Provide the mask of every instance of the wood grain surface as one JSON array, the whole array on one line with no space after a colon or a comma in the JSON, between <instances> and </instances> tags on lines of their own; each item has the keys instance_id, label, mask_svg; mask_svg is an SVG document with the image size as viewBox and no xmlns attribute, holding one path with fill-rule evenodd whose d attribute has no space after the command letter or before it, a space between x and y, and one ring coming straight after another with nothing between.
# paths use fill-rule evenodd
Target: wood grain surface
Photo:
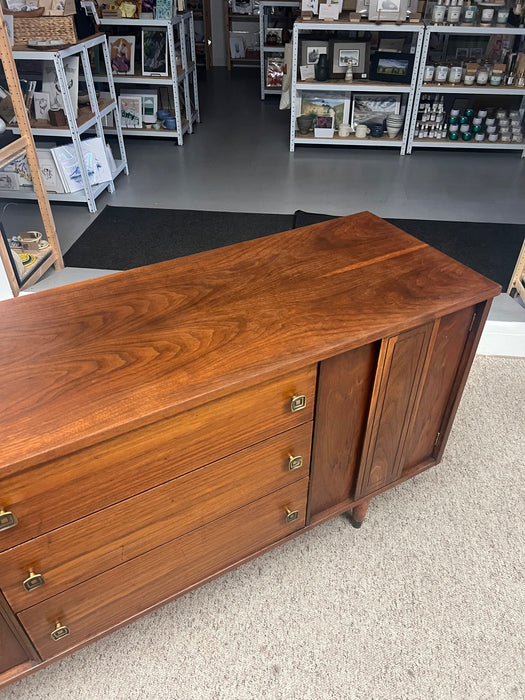
<instances>
[{"instance_id":1,"label":"wood grain surface","mask_svg":"<svg viewBox=\"0 0 525 700\"><path fill-rule=\"evenodd\" d=\"M185 410L266 379L402 331L498 294L499 286L366 211L359 214L135 270L2 302L0 308L0 418L3 429L0 465L27 465L71 451Z\"/></svg>"},{"instance_id":2,"label":"wood grain surface","mask_svg":"<svg viewBox=\"0 0 525 700\"><path fill-rule=\"evenodd\" d=\"M104 571L184 534L291 483L309 475L312 423L308 423L147 491L8 550L0 554L0 586L14 611L18 612ZM43 574L46 584L27 592L22 583L31 570ZM289 469L289 454L303 456L303 466L293 470Z\"/></svg>"},{"instance_id":3,"label":"wood grain surface","mask_svg":"<svg viewBox=\"0 0 525 700\"><path fill-rule=\"evenodd\" d=\"M19 617L42 657L47 659L110 629L125 620L129 620L149 607L169 599L195 584L303 527L305 518L308 479L304 478L293 484L207 525L72 588L22 612ZM70 634L56 643L49 635L58 621L70 628ZM299 511L299 518L291 523L286 523L286 508Z\"/></svg>"}]
</instances>

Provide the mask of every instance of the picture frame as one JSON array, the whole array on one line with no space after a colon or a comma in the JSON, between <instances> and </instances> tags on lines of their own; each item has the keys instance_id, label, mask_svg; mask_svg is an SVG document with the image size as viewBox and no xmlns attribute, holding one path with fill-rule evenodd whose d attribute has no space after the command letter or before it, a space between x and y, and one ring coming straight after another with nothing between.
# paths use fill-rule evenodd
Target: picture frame
<instances>
[{"instance_id":1,"label":"picture frame","mask_svg":"<svg viewBox=\"0 0 525 700\"><path fill-rule=\"evenodd\" d=\"M266 72L265 87L271 89L282 89L283 77L283 57L268 57L266 60Z\"/></svg>"},{"instance_id":2,"label":"picture frame","mask_svg":"<svg viewBox=\"0 0 525 700\"><path fill-rule=\"evenodd\" d=\"M402 21L406 20L407 16L408 0L369 0L368 15L368 19L372 21Z\"/></svg>"},{"instance_id":3,"label":"picture frame","mask_svg":"<svg viewBox=\"0 0 525 700\"><path fill-rule=\"evenodd\" d=\"M347 70L349 61L352 61L353 71L355 77L360 78L367 78L369 69L369 42L344 42L332 40L330 44L331 62L332 68L331 72L334 77L339 77L345 74Z\"/></svg>"},{"instance_id":4,"label":"picture frame","mask_svg":"<svg viewBox=\"0 0 525 700\"><path fill-rule=\"evenodd\" d=\"M334 134L334 127L335 119L333 116L325 115L321 115L316 118L314 129L314 138L333 138Z\"/></svg>"},{"instance_id":5,"label":"picture frame","mask_svg":"<svg viewBox=\"0 0 525 700\"><path fill-rule=\"evenodd\" d=\"M167 33L166 29L148 28L142 28L141 36L142 58L142 75L163 77L168 76L169 72L168 67L168 56Z\"/></svg>"},{"instance_id":6,"label":"picture frame","mask_svg":"<svg viewBox=\"0 0 525 700\"><path fill-rule=\"evenodd\" d=\"M131 89L121 89L120 96L125 97L141 98L142 122L144 124L154 124L157 120L157 112L159 108L158 103L158 94L156 90L152 89L139 89L135 90Z\"/></svg>"},{"instance_id":7,"label":"picture frame","mask_svg":"<svg viewBox=\"0 0 525 700\"><path fill-rule=\"evenodd\" d=\"M274 27L264 29L264 44L267 46L283 46L283 28Z\"/></svg>"},{"instance_id":8,"label":"picture frame","mask_svg":"<svg viewBox=\"0 0 525 700\"><path fill-rule=\"evenodd\" d=\"M398 53L377 51L372 56L370 60L370 80L381 82L390 82L408 84L411 82L412 78L415 54L405 53Z\"/></svg>"},{"instance_id":9,"label":"picture frame","mask_svg":"<svg viewBox=\"0 0 525 700\"><path fill-rule=\"evenodd\" d=\"M142 98L139 96L129 96L120 94L118 100L122 128L142 128L143 121L142 118Z\"/></svg>"},{"instance_id":10,"label":"picture frame","mask_svg":"<svg viewBox=\"0 0 525 700\"><path fill-rule=\"evenodd\" d=\"M49 93L45 92L35 92L33 96L33 107L36 120L49 121L50 98Z\"/></svg>"},{"instance_id":11,"label":"picture frame","mask_svg":"<svg viewBox=\"0 0 525 700\"><path fill-rule=\"evenodd\" d=\"M352 93L352 100L350 124L353 131L357 124L364 124L368 125L375 122L382 121L390 114L400 114L402 105L401 101L402 97L400 94L360 93Z\"/></svg>"},{"instance_id":12,"label":"picture frame","mask_svg":"<svg viewBox=\"0 0 525 700\"><path fill-rule=\"evenodd\" d=\"M334 128L338 128L341 123L349 123L350 111L350 92L342 91L333 91L319 92L305 91L297 96L296 111L298 115L311 115L316 118L322 116L330 116L334 118Z\"/></svg>"},{"instance_id":13,"label":"picture frame","mask_svg":"<svg viewBox=\"0 0 525 700\"><path fill-rule=\"evenodd\" d=\"M37 148L36 151L39 163L39 167L41 172L44 186L47 192L58 193L64 193L64 188L53 157L50 148Z\"/></svg>"},{"instance_id":14,"label":"picture frame","mask_svg":"<svg viewBox=\"0 0 525 700\"><path fill-rule=\"evenodd\" d=\"M317 16L318 12L319 0L301 0L301 12L304 14L311 13Z\"/></svg>"},{"instance_id":15,"label":"picture frame","mask_svg":"<svg viewBox=\"0 0 525 700\"><path fill-rule=\"evenodd\" d=\"M253 10L253 0L232 0L231 6L233 14L252 14Z\"/></svg>"},{"instance_id":16,"label":"picture frame","mask_svg":"<svg viewBox=\"0 0 525 700\"><path fill-rule=\"evenodd\" d=\"M53 61L43 61L42 86L41 92L49 93L50 105L50 109L64 109L64 103L57 75ZM78 94L79 72L79 56L70 56L63 59L63 65L74 115L76 119L78 115Z\"/></svg>"},{"instance_id":17,"label":"picture frame","mask_svg":"<svg viewBox=\"0 0 525 700\"><path fill-rule=\"evenodd\" d=\"M171 20L174 14L175 10L172 0L156 0L154 14L155 12L155 19L158 20L160 19L165 20Z\"/></svg>"},{"instance_id":18,"label":"picture frame","mask_svg":"<svg viewBox=\"0 0 525 700\"><path fill-rule=\"evenodd\" d=\"M316 65L320 54L325 54L329 57L330 42L326 41L311 39L303 39L300 43L300 65Z\"/></svg>"},{"instance_id":19,"label":"picture frame","mask_svg":"<svg viewBox=\"0 0 525 700\"><path fill-rule=\"evenodd\" d=\"M135 61L135 41L136 39L134 35L129 35L125 36L107 36L112 70L113 75L134 75L135 71L134 63Z\"/></svg>"}]
</instances>

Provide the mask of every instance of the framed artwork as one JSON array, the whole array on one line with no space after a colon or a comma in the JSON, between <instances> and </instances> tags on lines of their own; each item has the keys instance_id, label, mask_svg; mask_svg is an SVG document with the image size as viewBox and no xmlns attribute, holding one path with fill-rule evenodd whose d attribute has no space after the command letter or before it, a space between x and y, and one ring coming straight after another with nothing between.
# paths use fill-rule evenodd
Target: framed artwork
<instances>
[{"instance_id":1,"label":"framed artwork","mask_svg":"<svg viewBox=\"0 0 525 700\"><path fill-rule=\"evenodd\" d=\"M42 92L48 93L50 102L50 109L64 109L64 103L54 64L52 60L43 62L42 87ZM63 65L66 76L67 84L75 118L78 116L78 93L79 71L79 56L71 56L63 59Z\"/></svg>"},{"instance_id":2,"label":"framed artwork","mask_svg":"<svg viewBox=\"0 0 525 700\"><path fill-rule=\"evenodd\" d=\"M266 61L266 88L272 88L281 89L283 80L283 59L279 57L269 57Z\"/></svg>"},{"instance_id":3,"label":"framed artwork","mask_svg":"<svg viewBox=\"0 0 525 700\"><path fill-rule=\"evenodd\" d=\"M405 21L407 14L408 0L369 0L368 19L374 21Z\"/></svg>"},{"instance_id":4,"label":"framed artwork","mask_svg":"<svg viewBox=\"0 0 525 700\"><path fill-rule=\"evenodd\" d=\"M317 63L318 59L321 54L329 54L329 41L324 41L312 39L301 39L300 65L314 65Z\"/></svg>"},{"instance_id":5,"label":"framed artwork","mask_svg":"<svg viewBox=\"0 0 525 700\"><path fill-rule=\"evenodd\" d=\"M301 9L302 13L307 13L318 14L318 10L319 0L301 0Z\"/></svg>"},{"instance_id":6,"label":"framed artwork","mask_svg":"<svg viewBox=\"0 0 525 700\"><path fill-rule=\"evenodd\" d=\"M108 41L111 65L113 74L128 75L134 75L135 45L135 36L108 36Z\"/></svg>"},{"instance_id":7,"label":"framed artwork","mask_svg":"<svg viewBox=\"0 0 525 700\"><path fill-rule=\"evenodd\" d=\"M353 130L357 124L364 124L368 125L375 122L382 121L390 114L400 114L401 108L401 95L389 94L363 93L352 93L352 111L350 123Z\"/></svg>"},{"instance_id":8,"label":"framed artwork","mask_svg":"<svg viewBox=\"0 0 525 700\"><path fill-rule=\"evenodd\" d=\"M368 73L369 53L369 46L368 42L348 42L332 41L330 47L332 58L332 74L337 76L346 73L349 64L352 64L354 75L357 77L366 78Z\"/></svg>"},{"instance_id":9,"label":"framed artwork","mask_svg":"<svg viewBox=\"0 0 525 700\"><path fill-rule=\"evenodd\" d=\"M142 128L142 100L140 96L129 96L121 94L118 99L122 128Z\"/></svg>"},{"instance_id":10,"label":"framed artwork","mask_svg":"<svg viewBox=\"0 0 525 700\"><path fill-rule=\"evenodd\" d=\"M14 191L18 191L20 187L19 179L16 172L10 172L2 170L0 173L0 190Z\"/></svg>"},{"instance_id":11,"label":"framed artwork","mask_svg":"<svg viewBox=\"0 0 525 700\"><path fill-rule=\"evenodd\" d=\"M298 97L297 110L297 114L306 115L311 115L316 118L326 116L333 117L334 123L334 128L338 128L340 124L349 122L350 106L350 93L342 92L315 92L305 91Z\"/></svg>"},{"instance_id":12,"label":"framed artwork","mask_svg":"<svg viewBox=\"0 0 525 700\"><path fill-rule=\"evenodd\" d=\"M142 28L142 74L145 76L168 76L168 58L167 35L166 30L148 29Z\"/></svg>"},{"instance_id":13,"label":"framed artwork","mask_svg":"<svg viewBox=\"0 0 525 700\"><path fill-rule=\"evenodd\" d=\"M411 82L414 60L414 54L408 54L376 51L372 56L370 62L370 79L374 81L402 83L405 84Z\"/></svg>"},{"instance_id":14,"label":"framed artwork","mask_svg":"<svg viewBox=\"0 0 525 700\"><path fill-rule=\"evenodd\" d=\"M120 95L123 97L132 97L141 99L142 109L142 120L143 124L154 123L157 121L158 102L158 94L156 90L146 89L142 90L122 89Z\"/></svg>"},{"instance_id":15,"label":"framed artwork","mask_svg":"<svg viewBox=\"0 0 525 700\"><path fill-rule=\"evenodd\" d=\"M37 148L36 151L38 157L39 165L44 185L47 192L58 193L64 193L64 188L58 170L50 148Z\"/></svg>"},{"instance_id":16,"label":"framed artwork","mask_svg":"<svg viewBox=\"0 0 525 700\"><path fill-rule=\"evenodd\" d=\"M172 0L156 0L155 7L155 19L160 19L171 20L173 15L173 9Z\"/></svg>"},{"instance_id":17,"label":"framed artwork","mask_svg":"<svg viewBox=\"0 0 525 700\"><path fill-rule=\"evenodd\" d=\"M251 14L253 10L253 0L232 0L231 7L232 5L232 14Z\"/></svg>"},{"instance_id":18,"label":"framed artwork","mask_svg":"<svg viewBox=\"0 0 525 700\"><path fill-rule=\"evenodd\" d=\"M265 45L269 46L282 45L283 43L283 28L266 28L265 31L264 41Z\"/></svg>"},{"instance_id":19,"label":"framed artwork","mask_svg":"<svg viewBox=\"0 0 525 700\"><path fill-rule=\"evenodd\" d=\"M230 55L232 59L236 59L245 58L246 54L246 50L242 36L230 32Z\"/></svg>"},{"instance_id":20,"label":"framed artwork","mask_svg":"<svg viewBox=\"0 0 525 700\"><path fill-rule=\"evenodd\" d=\"M49 120L50 98L48 92L35 92L33 96L33 106L36 120L42 120L47 121Z\"/></svg>"}]
</instances>

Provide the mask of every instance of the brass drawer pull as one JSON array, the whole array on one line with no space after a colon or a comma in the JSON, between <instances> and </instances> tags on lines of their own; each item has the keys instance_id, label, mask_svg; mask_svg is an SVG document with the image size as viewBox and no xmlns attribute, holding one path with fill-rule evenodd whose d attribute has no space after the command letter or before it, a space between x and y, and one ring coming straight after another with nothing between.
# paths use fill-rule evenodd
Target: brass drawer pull
<instances>
[{"instance_id":1,"label":"brass drawer pull","mask_svg":"<svg viewBox=\"0 0 525 700\"><path fill-rule=\"evenodd\" d=\"M297 520L299 516L299 511L297 510L292 511L290 510L286 507L286 513L287 513L286 517L286 521L287 523L291 523Z\"/></svg>"},{"instance_id":2,"label":"brass drawer pull","mask_svg":"<svg viewBox=\"0 0 525 700\"><path fill-rule=\"evenodd\" d=\"M23 585L25 589L29 592L45 584L45 580L43 574L35 573L30 569L29 577L23 581Z\"/></svg>"},{"instance_id":3,"label":"brass drawer pull","mask_svg":"<svg viewBox=\"0 0 525 700\"><path fill-rule=\"evenodd\" d=\"M70 634L70 630L67 626L63 625L57 621L55 629L51 633L51 637L54 641L58 641L64 637Z\"/></svg>"},{"instance_id":4,"label":"brass drawer pull","mask_svg":"<svg viewBox=\"0 0 525 700\"><path fill-rule=\"evenodd\" d=\"M303 409L306 407L306 395L296 395L291 398L291 402L290 406L292 413Z\"/></svg>"},{"instance_id":5,"label":"brass drawer pull","mask_svg":"<svg viewBox=\"0 0 525 700\"><path fill-rule=\"evenodd\" d=\"M289 455L289 470L294 470L299 468L303 466L303 460L302 456L295 456Z\"/></svg>"},{"instance_id":6,"label":"brass drawer pull","mask_svg":"<svg viewBox=\"0 0 525 700\"><path fill-rule=\"evenodd\" d=\"M5 511L0 505L0 531L6 530L15 526L19 523L14 513L9 511Z\"/></svg>"}]
</instances>

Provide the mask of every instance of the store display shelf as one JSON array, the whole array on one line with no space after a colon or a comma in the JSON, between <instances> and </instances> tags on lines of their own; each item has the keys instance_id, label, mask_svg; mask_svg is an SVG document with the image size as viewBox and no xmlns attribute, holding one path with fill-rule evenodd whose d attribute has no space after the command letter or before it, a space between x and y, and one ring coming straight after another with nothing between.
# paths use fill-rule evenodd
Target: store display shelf
<instances>
[{"instance_id":1,"label":"store display shelf","mask_svg":"<svg viewBox=\"0 0 525 700\"><path fill-rule=\"evenodd\" d=\"M284 45L277 45L271 46L265 45L263 48L263 52L266 53L284 53L285 49Z\"/></svg>"},{"instance_id":2,"label":"store display shelf","mask_svg":"<svg viewBox=\"0 0 525 700\"><path fill-rule=\"evenodd\" d=\"M188 132L189 127L189 123L187 119L183 119L182 124L182 130L174 129L176 130L170 130L162 128L157 130L156 129L144 127L140 128L123 128L122 133L126 136L137 136L157 138L178 138L179 135L183 135ZM105 133L112 135L116 133L116 130L111 128L106 128ZM196 116L192 117L192 122L196 121Z\"/></svg>"},{"instance_id":3,"label":"store display shelf","mask_svg":"<svg viewBox=\"0 0 525 700\"><path fill-rule=\"evenodd\" d=\"M359 145L366 146L372 146L376 145L400 148L402 145L402 138L390 138L386 133L383 137L360 139L353 135L346 137L341 137L336 134L331 138L317 138L313 136L305 135L296 132L295 137L296 143L301 145L308 144L318 145L355 146Z\"/></svg>"},{"instance_id":4,"label":"store display shelf","mask_svg":"<svg viewBox=\"0 0 525 700\"><path fill-rule=\"evenodd\" d=\"M410 84L405 84L378 82L365 80L355 80L351 82L347 82L343 80L333 81L322 81L309 80L307 81L297 81L295 89L304 91L308 90L313 91L340 91L347 92L351 91L366 92L410 93L411 88Z\"/></svg>"},{"instance_id":5,"label":"store display shelf","mask_svg":"<svg viewBox=\"0 0 525 700\"><path fill-rule=\"evenodd\" d=\"M453 34L476 35L485 35L489 34L504 35L508 35L519 34L523 32L523 27L491 26L476 26L454 25L430 25L427 26L427 31L438 33Z\"/></svg>"},{"instance_id":6,"label":"store display shelf","mask_svg":"<svg viewBox=\"0 0 525 700\"><path fill-rule=\"evenodd\" d=\"M160 28L169 26L185 15L175 15L172 20L166 19L145 19L115 18L104 18L100 19L101 26L116 26L129 27L135 24L138 26L154 27L158 27Z\"/></svg>"},{"instance_id":7,"label":"store display shelf","mask_svg":"<svg viewBox=\"0 0 525 700\"><path fill-rule=\"evenodd\" d=\"M88 106L79 108L77 120L77 128L79 136L95 126L99 118L104 117L111 112L116 109L116 104L111 100L99 99L99 116L95 115ZM31 130L34 136L50 136L71 137L71 130L66 126L51 126L48 121L40 120L31 120ZM14 134L20 134L18 127L9 127Z\"/></svg>"},{"instance_id":8,"label":"store display shelf","mask_svg":"<svg viewBox=\"0 0 525 700\"><path fill-rule=\"evenodd\" d=\"M60 193L47 192L48 200L64 203L86 203L86 191L83 189L73 193ZM38 198L36 194L30 187L25 187L15 191L5 192L4 199L17 199L34 200ZM106 181L106 182L91 186L92 194L95 199L103 192L110 187L113 181ZM113 174L113 180L125 169L126 165L125 161L116 160L116 169Z\"/></svg>"},{"instance_id":9,"label":"store display shelf","mask_svg":"<svg viewBox=\"0 0 525 700\"><path fill-rule=\"evenodd\" d=\"M113 75L113 82L123 84L129 83L134 84L142 84L147 85L151 84L162 85L168 87L173 83L171 75L165 76L122 75ZM187 69L185 70L181 67L177 67L177 81L179 82L183 80L186 76L192 72L195 67L195 63L190 62ZM102 83L107 82L108 78L106 74L102 74L98 75L94 75L93 78L94 82Z\"/></svg>"},{"instance_id":10,"label":"store display shelf","mask_svg":"<svg viewBox=\"0 0 525 700\"><path fill-rule=\"evenodd\" d=\"M489 142L485 141L481 142L466 141L451 141L447 139L440 140L424 139L419 139L412 142L413 147L447 148L466 149L506 150L521 150L525 152L525 143L505 143L501 141L493 142Z\"/></svg>"},{"instance_id":11,"label":"store display shelf","mask_svg":"<svg viewBox=\"0 0 525 700\"><path fill-rule=\"evenodd\" d=\"M499 95L512 95L525 96L525 87L501 86L496 87L492 86L482 86L478 85L472 86L467 86L463 84L447 84L423 83L421 90L426 93L436 93L475 94L484 94L496 97Z\"/></svg>"},{"instance_id":12,"label":"store display shelf","mask_svg":"<svg viewBox=\"0 0 525 700\"><path fill-rule=\"evenodd\" d=\"M297 24L303 30L322 30L326 31L332 29L338 31L373 32L395 32L399 33L406 32L420 32L424 27L423 23L415 23L401 24L376 22L378 23L365 22L351 23L346 20L336 20L328 22L324 22L316 20L300 20Z\"/></svg>"}]
</instances>

